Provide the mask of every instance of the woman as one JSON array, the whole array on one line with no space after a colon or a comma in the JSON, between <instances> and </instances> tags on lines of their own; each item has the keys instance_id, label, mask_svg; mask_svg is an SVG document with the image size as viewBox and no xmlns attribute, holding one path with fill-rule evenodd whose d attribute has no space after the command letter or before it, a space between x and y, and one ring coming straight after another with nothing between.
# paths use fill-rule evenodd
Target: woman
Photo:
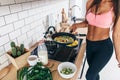
<instances>
[{"instance_id":1,"label":"woman","mask_svg":"<svg viewBox=\"0 0 120 80\"><path fill-rule=\"evenodd\" d=\"M87 27L88 25L88 32L86 38L86 54L87 60L89 67L86 74L86 79L89 80L100 80L99 73L108 62L110 59L113 53L113 45L114 45L116 55L117 61L118 59L119 66L120 68L120 26L119 9L118 9L119 7L118 2L119 4L119 0L88 0L86 8L86 20L83 22L74 24L69 28L74 31L78 28L81 27ZM113 37L113 44L112 42L110 38L110 31L112 27Z\"/></svg>"}]
</instances>

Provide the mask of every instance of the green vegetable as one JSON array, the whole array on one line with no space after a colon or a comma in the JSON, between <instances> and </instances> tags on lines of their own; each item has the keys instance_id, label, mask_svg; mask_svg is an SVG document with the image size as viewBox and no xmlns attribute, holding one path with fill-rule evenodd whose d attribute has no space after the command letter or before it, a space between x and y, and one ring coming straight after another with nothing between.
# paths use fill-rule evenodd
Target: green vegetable
<instances>
[{"instance_id":1,"label":"green vegetable","mask_svg":"<svg viewBox=\"0 0 120 80\"><path fill-rule=\"evenodd\" d=\"M60 72L64 74L68 75L74 72L72 70L71 68L63 68Z\"/></svg>"},{"instance_id":2,"label":"green vegetable","mask_svg":"<svg viewBox=\"0 0 120 80\"><path fill-rule=\"evenodd\" d=\"M51 70L50 72L49 68L43 66L41 62L40 64L39 61L35 66L31 67L26 70L20 71L22 70L18 71L17 78L18 76L18 80L22 80L23 80L24 76L26 76L26 80L54 80L52 79ZM20 78L21 79L19 79L19 78Z\"/></svg>"}]
</instances>

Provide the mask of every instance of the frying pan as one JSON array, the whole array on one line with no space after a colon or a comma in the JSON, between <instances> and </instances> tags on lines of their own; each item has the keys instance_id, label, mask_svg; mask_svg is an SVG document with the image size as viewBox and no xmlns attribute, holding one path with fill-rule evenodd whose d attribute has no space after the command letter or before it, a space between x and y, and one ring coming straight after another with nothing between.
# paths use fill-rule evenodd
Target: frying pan
<instances>
[{"instance_id":1,"label":"frying pan","mask_svg":"<svg viewBox=\"0 0 120 80\"><path fill-rule=\"evenodd\" d=\"M52 35L52 37L53 41L57 43L58 44L67 45L73 43L75 39L76 40L77 39L75 35L70 33L64 32L59 32ZM73 38L73 42L58 42L54 40L57 36L58 37L59 36L68 36L72 38Z\"/></svg>"}]
</instances>

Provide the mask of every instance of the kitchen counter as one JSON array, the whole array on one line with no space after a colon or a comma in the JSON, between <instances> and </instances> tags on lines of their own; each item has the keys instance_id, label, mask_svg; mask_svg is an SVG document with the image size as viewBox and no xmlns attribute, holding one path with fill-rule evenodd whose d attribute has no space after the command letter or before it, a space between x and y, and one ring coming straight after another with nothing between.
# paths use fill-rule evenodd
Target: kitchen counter
<instances>
[{"instance_id":1,"label":"kitchen counter","mask_svg":"<svg viewBox=\"0 0 120 80\"><path fill-rule=\"evenodd\" d=\"M61 62L49 59L48 65L46 66L51 67L49 66L53 65L53 67L49 69L52 71L53 80L77 80L80 75L79 76L81 66L82 64L84 55L86 43L85 42L85 38L84 38L81 46L80 49L79 53L76 58L75 62L74 62L77 67L77 71L75 75L73 75L75 76L70 79L65 79L61 78L57 71L57 66L58 68L59 63L61 63ZM17 74L17 69L11 64L6 68L9 68L10 69L6 76L1 79L2 80L9 80L7 79L12 80L17 80L17 76L16 78ZM31 51L36 47L34 46L29 50ZM1 70L0 73L2 73Z\"/></svg>"}]
</instances>

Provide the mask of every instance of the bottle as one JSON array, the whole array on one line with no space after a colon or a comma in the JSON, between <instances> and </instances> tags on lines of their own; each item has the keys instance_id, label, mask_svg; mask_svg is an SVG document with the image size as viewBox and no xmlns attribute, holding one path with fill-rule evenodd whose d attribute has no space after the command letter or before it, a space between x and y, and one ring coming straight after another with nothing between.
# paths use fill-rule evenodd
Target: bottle
<instances>
[{"instance_id":1,"label":"bottle","mask_svg":"<svg viewBox=\"0 0 120 80\"><path fill-rule=\"evenodd\" d=\"M48 55L47 48L45 44L46 43L42 43L38 45L38 54L37 52L38 56L39 60L40 58L40 63L41 61L43 65L47 65L48 63Z\"/></svg>"},{"instance_id":2,"label":"bottle","mask_svg":"<svg viewBox=\"0 0 120 80\"><path fill-rule=\"evenodd\" d=\"M64 8L62 8L62 13L61 11L62 15L62 23L67 23L67 18Z\"/></svg>"}]
</instances>

